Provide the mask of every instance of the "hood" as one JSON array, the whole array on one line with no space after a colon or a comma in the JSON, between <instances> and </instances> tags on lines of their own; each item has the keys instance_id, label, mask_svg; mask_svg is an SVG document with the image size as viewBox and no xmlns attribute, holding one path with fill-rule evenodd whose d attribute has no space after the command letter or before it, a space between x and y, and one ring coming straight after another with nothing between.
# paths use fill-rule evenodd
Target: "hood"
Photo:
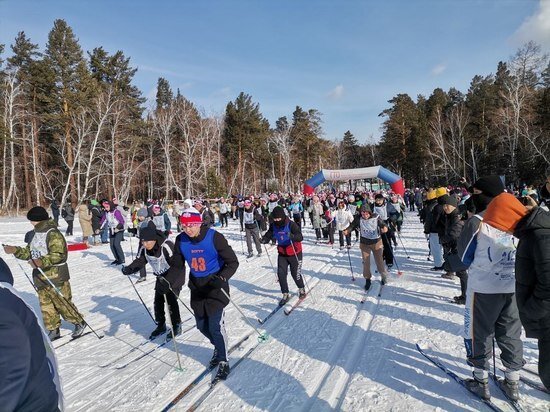
<instances>
[{"instance_id":1,"label":"hood","mask_svg":"<svg viewBox=\"0 0 550 412\"><path fill-rule=\"evenodd\" d=\"M0 257L0 282L3 282L8 283L13 286L14 282L12 274L10 269L4 260Z\"/></svg>"},{"instance_id":2,"label":"hood","mask_svg":"<svg viewBox=\"0 0 550 412\"><path fill-rule=\"evenodd\" d=\"M50 219L39 222L34 228L35 232L45 232L51 229L57 228L58 226L53 219Z\"/></svg>"},{"instance_id":3,"label":"hood","mask_svg":"<svg viewBox=\"0 0 550 412\"><path fill-rule=\"evenodd\" d=\"M550 231L550 213L539 207L532 209L532 211L522 218L518 223L514 232L514 236L521 239L521 237L526 235L529 232L535 230L545 229Z\"/></svg>"}]
</instances>

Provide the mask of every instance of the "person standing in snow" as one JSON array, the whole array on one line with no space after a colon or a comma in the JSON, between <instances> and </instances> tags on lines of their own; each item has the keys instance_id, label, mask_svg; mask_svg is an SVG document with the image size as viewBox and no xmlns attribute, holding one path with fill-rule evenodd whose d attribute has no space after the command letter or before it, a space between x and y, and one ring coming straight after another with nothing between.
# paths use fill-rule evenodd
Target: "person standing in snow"
<instances>
[{"instance_id":1,"label":"person standing in snow","mask_svg":"<svg viewBox=\"0 0 550 412\"><path fill-rule=\"evenodd\" d=\"M63 397L54 350L34 312L19 295L13 286L13 278L9 268L2 258L0 260L0 403L2 411L63 411Z\"/></svg>"},{"instance_id":2,"label":"person standing in snow","mask_svg":"<svg viewBox=\"0 0 550 412\"><path fill-rule=\"evenodd\" d=\"M104 214L104 212L101 207L98 201L93 198L90 202L91 221L93 236L93 240L92 244L97 245L101 245L101 219Z\"/></svg>"},{"instance_id":3,"label":"person standing in snow","mask_svg":"<svg viewBox=\"0 0 550 412\"><path fill-rule=\"evenodd\" d=\"M156 226L152 223L151 219L148 215L148 210L144 207L138 210L136 214L137 220L136 233L135 235L139 237L140 241L142 241L141 235L141 231L149 226L149 224L153 225L156 230ZM146 272L145 265L139 270L140 276L136 283L140 283L146 281ZM136 257L141 253L139 248Z\"/></svg>"},{"instance_id":4,"label":"person standing in snow","mask_svg":"<svg viewBox=\"0 0 550 412\"><path fill-rule=\"evenodd\" d=\"M248 253L248 258L252 258L253 254L252 240L254 241L256 248L258 257L261 256L261 251L260 236L259 227L262 217L257 208L252 204L250 200L245 200L244 205L243 215L243 219L245 230L245 234Z\"/></svg>"},{"instance_id":5,"label":"person standing in snow","mask_svg":"<svg viewBox=\"0 0 550 412\"><path fill-rule=\"evenodd\" d=\"M67 228L65 234L67 236L72 236L73 234L73 228L74 218L75 212L70 201L70 199L67 199L66 203L64 204L62 209L61 214L63 218L66 222L67 224Z\"/></svg>"},{"instance_id":6,"label":"person standing in snow","mask_svg":"<svg viewBox=\"0 0 550 412\"><path fill-rule=\"evenodd\" d=\"M59 206L55 198L53 199L52 200L50 206L51 208L53 219L57 225L59 223L59 219L60 213Z\"/></svg>"},{"instance_id":7,"label":"person standing in snow","mask_svg":"<svg viewBox=\"0 0 550 412\"><path fill-rule=\"evenodd\" d=\"M82 241L88 243L90 239L93 232L92 229L92 222L91 224L92 217L87 200L84 200L80 206L79 204L78 211L78 215L79 221L82 231L83 238Z\"/></svg>"},{"instance_id":8,"label":"person standing in snow","mask_svg":"<svg viewBox=\"0 0 550 412\"><path fill-rule=\"evenodd\" d=\"M277 243L278 257L278 268L277 273L283 297L279 303L281 306L287 303L290 297L287 279L288 273L288 267L290 267L291 276L299 289L299 298L303 299L306 295L303 278L301 273L302 251L302 243L303 237L299 226L287 217L282 206L275 207L271 215L273 220L268 230L262 238L261 243L266 244L274 239Z\"/></svg>"},{"instance_id":9,"label":"person standing in snow","mask_svg":"<svg viewBox=\"0 0 550 412\"><path fill-rule=\"evenodd\" d=\"M512 234L519 220L527 214L527 209L510 193L500 193L488 205L477 232L473 234L461 259L469 269L465 312L464 313L464 339L468 363L474 367L473 378L467 381L467 385L470 390L485 399L490 399L488 380L491 354L494 338L501 351L501 359L505 369L505 380L501 386L510 399L519 399L519 371L523 365L523 347L521 339L521 326L515 294L515 258L517 241Z\"/></svg>"},{"instance_id":10,"label":"person standing in snow","mask_svg":"<svg viewBox=\"0 0 550 412\"><path fill-rule=\"evenodd\" d=\"M18 259L27 260L33 269L32 275L34 284L37 289L44 325L48 331L48 336L52 341L60 337L61 317L74 325L73 338L81 337L86 325L83 318L72 301L72 297L69 272L67 264L67 244L65 238L57 228L55 221L49 218L47 211L43 207L37 206L30 209L27 214L27 218L34 227L34 235L27 247L20 247L4 245L4 251L9 254L13 254ZM49 281L62 293L62 297L54 290Z\"/></svg>"},{"instance_id":11,"label":"person standing in snow","mask_svg":"<svg viewBox=\"0 0 550 412\"><path fill-rule=\"evenodd\" d=\"M225 380L230 371L227 354L227 336L225 328L225 308L229 303L228 297L230 293L228 281L235 273L239 265L237 256L223 235L219 232L207 226L203 225L201 213L194 208L184 209L180 217L180 221L183 231L176 239L174 253L167 278L171 277L173 272L185 276L185 263L189 268L189 277L190 301L198 329L214 346L214 352L210 362L210 367L218 366L216 380Z\"/></svg>"},{"instance_id":12,"label":"person standing in snow","mask_svg":"<svg viewBox=\"0 0 550 412\"><path fill-rule=\"evenodd\" d=\"M340 249L341 251L344 247L344 237L345 239L348 250L351 246L351 232L344 234L344 230L350 226L354 219L354 216L350 209L346 208L345 200L341 199L338 204L338 209L335 214L336 226L337 231L338 229Z\"/></svg>"},{"instance_id":13,"label":"person standing in snow","mask_svg":"<svg viewBox=\"0 0 550 412\"><path fill-rule=\"evenodd\" d=\"M109 231L109 239L111 251L115 259L110 265L117 265L125 263L125 256L121 246L121 242L124 234L124 219L121 213L112 202L104 201L102 205L106 213L103 216L100 222L102 228L107 227Z\"/></svg>"},{"instance_id":14,"label":"person standing in snow","mask_svg":"<svg viewBox=\"0 0 550 412\"><path fill-rule=\"evenodd\" d=\"M362 204L360 211L360 216L356 216L350 226L343 230L344 235L349 236L354 229L359 228L360 236L359 244L362 256L363 266L363 276L365 279L365 290L369 290L371 286L371 281L372 275L370 265L370 255L373 253L377 269L381 276L381 282L383 286L387 281L388 272L384 264L383 253L384 245L382 239L382 234L388 230L387 225L381 217L372 212L368 204Z\"/></svg>"},{"instance_id":15,"label":"person standing in snow","mask_svg":"<svg viewBox=\"0 0 550 412\"><path fill-rule=\"evenodd\" d=\"M213 213L209 208L205 206L204 202L200 200L195 200L194 205L195 209L198 210L201 215L202 221L202 225L207 227L209 228L213 227L215 222L215 218ZM242 213L241 215L241 225L242 223Z\"/></svg>"},{"instance_id":16,"label":"person standing in snow","mask_svg":"<svg viewBox=\"0 0 550 412\"><path fill-rule=\"evenodd\" d=\"M231 205L227 202L226 201L224 197L221 197L219 205L219 209L220 223L222 228L224 227L228 227L228 215L230 214L231 210Z\"/></svg>"},{"instance_id":17,"label":"person standing in snow","mask_svg":"<svg viewBox=\"0 0 550 412\"><path fill-rule=\"evenodd\" d=\"M443 236L440 238L440 242L444 249L444 266L445 272L441 277L453 280L455 276L459 277L461 286L461 295L455 298L454 302L458 304L465 304L467 277L467 272L464 270L458 270L454 265L458 264L457 260L459 260L457 248L457 244L464 225L464 223L458 210L458 205L456 197L449 195L444 195L442 198L443 209L445 214L443 219L445 228Z\"/></svg>"},{"instance_id":18,"label":"person standing in snow","mask_svg":"<svg viewBox=\"0 0 550 412\"><path fill-rule=\"evenodd\" d=\"M292 218L297 225L301 227L301 225L303 209L302 203L300 201L298 196L294 196L292 203L288 206L288 210L292 217Z\"/></svg>"},{"instance_id":19,"label":"person standing in snow","mask_svg":"<svg viewBox=\"0 0 550 412\"><path fill-rule=\"evenodd\" d=\"M165 237L168 237L170 230L171 226L171 222L169 217L167 213L157 204L156 204L151 207L151 211L150 218L155 225L156 229L164 233Z\"/></svg>"},{"instance_id":20,"label":"person standing in snow","mask_svg":"<svg viewBox=\"0 0 550 412\"><path fill-rule=\"evenodd\" d=\"M387 266L389 268L393 267L394 259L393 250L391 242L392 234L389 226L389 222L390 212L395 210L392 206L388 205L384 196L380 193L375 195L375 201L372 212L378 216L386 225L386 230L380 233L383 245L383 256Z\"/></svg>"},{"instance_id":21,"label":"person standing in snow","mask_svg":"<svg viewBox=\"0 0 550 412\"><path fill-rule=\"evenodd\" d=\"M165 332L166 332L165 301L165 296L168 305L170 318L173 329L170 334L172 338L181 334L181 318L178 303L178 297L182 287L185 283L185 273L181 271L174 271L170 272L174 249L174 245L172 241L166 239L163 232L156 229L154 224L149 221L144 228L141 228L139 233L141 245L136 255L136 259L129 265L121 268L124 275L130 275L134 273L144 271L147 263L151 266L154 274L157 277L155 285L154 308L155 319L157 323L157 327L151 334L149 339L153 339Z\"/></svg>"}]
</instances>

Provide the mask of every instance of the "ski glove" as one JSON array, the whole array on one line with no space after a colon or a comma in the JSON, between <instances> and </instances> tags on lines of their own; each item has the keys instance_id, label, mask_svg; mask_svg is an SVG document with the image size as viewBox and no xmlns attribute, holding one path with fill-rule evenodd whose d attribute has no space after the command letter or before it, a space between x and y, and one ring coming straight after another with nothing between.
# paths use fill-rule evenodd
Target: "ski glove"
<instances>
[{"instance_id":1,"label":"ski glove","mask_svg":"<svg viewBox=\"0 0 550 412\"><path fill-rule=\"evenodd\" d=\"M270 242L271 240L267 238L262 238L261 240L260 238L260 243L265 244L271 243Z\"/></svg>"},{"instance_id":2,"label":"ski glove","mask_svg":"<svg viewBox=\"0 0 550 412\"><path fill-rule=\"evenodd\" d=\"M209 282L209 285L214 289L219 289L223 288L226 284L226 282L224 278L220 276L216 275L214 275Z\"/></svg>"},{"instance_id":3,"label":"ski glove","mask_svg":"<svg viewBox=\"0 0 550 412\"><path fill-rule=\"evenodd\" d=\"M128 275L132 274L131 270L126 266L122 266L121 270L122 274L129 276Z\"/></svg>"}]
</instances>

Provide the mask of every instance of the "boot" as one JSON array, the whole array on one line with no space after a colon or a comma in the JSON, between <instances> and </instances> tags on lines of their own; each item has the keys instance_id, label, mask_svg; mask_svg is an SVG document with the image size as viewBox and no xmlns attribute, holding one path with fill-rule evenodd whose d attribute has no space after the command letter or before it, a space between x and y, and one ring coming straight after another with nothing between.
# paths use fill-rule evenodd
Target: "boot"
<instances>
[{"instance_id":1,"label":"boot","mask_svg":"<svg viewBox=\"0 0 550 412\"><path fill-rule=\"evenodd\" d=\"M306 296L305 288L299 288L299 299L304 299Z\"/></svg>"},{"instance_id":2,"label":"boot","mask_svg":"<svg viewBox=\"0 0 550 412\"><path fill-rule=\"evenodd\" d=\"M216 383L221 380L226 380L226 379L230 372L230 367L228 362L226 361L220 361L218 365L218 370L212 382L212 383Z\"/></svg>"},{"instance_id":3,"label":"boot","mask_svg":"<svg viewBox=\"0 0 550 412\"><path fill-rule=\"evenodd\" d=\"M73 339L75 339L81 336L82 336L83 332L87 325L84 322L80 322L82 323L74 324L74 329L72 335L71 335Z\"/></svg>"},{"instance_id":4,"label":"boot","mask_svg":"<svg viewBox=\"0 0 550 412\"><path fill-rule=\"evenodd\" d=\"M497 382L498 385L508 398L514 401L520 400L519 399L519 386L517 381L510 381L507 379L498 379Z\"/></svg>"},{"instance_id":5,"label":"boot","mask_svg":"<svg viewBox=\"0 0 550 412\"><path fill-rule=\"evenodd\" d=\"M48 330L48 334L47 335L51 342L52 341L53 341L60 338L60 332L59 328L57 328L53 330Z\"/></svg>"},{"instance_id":6,"label":"boot","mask_svg":"<svg viewBox=\"0 0 550 412\"><path fill-rule=\"evenodd\" d=\"M220 363L220 361L218 358L218 353L217 349L214 349L213 355L209 363L209 367L212 369Z\"/></svg>"},{"instance_id":7,"label":"boot","mask_svg":"<svg viewBox=\"0 0 550 412\"><path fill-rule=\"evenodd\" d=\"M146 277L141 277L134 283L140 283L146 281Z\"/></svg>"},{"instance_id":8,"label":"boot","mask_svg":"<svg viewBox=\"0 0 550 412\"><path fill-rule=\"evenodd\" d=\"M453 280L457 278L453 272L447 272L441 275L441 277L445 279Z\"/></svg>"},{"instance_id":9,"label":"boot","mask_svg":"<svg viewBox=\"0 0 550 412\"><path fill-rule=\"evenodd\" d=\"M365 279L365 284L364 288L367 292L370 289L371 285L371 279Z\"/></svg>"},{"instance_id":10,"label":"boot","mask_svg":"<svg viewBox=\"0 0 550 412\"><path fill-rule=\"evenodd\" d=\"M429 270L433 271L436 271L443 270L443 266L435 266Z\"/></svg>"},{"instance_id":11,"label":"boot","mask_svg":"<svg viewBox=\"0 0 550 412\"><path fill-rule=\"evenodd\" d=\"M160 323L162 324L158 324L156 329L150 334L149 338L150 340L154 339L158 336L166 332L166 327L165 323Z\"/></svg>"},{"instance_id":12,"label":"boot","mask_svg":"<svg viewBox=\"0 0 550 412\"><path fill-rule=\"evenodd\" d=\"M382 274L381 277L381 285L385 285L387 282L387 276L386 274Z\"/></svg>"},{"instance_id":13,"label":"boot","mask_svg":"<svg viewBox=\"0 0 550 412\"><path fill-rule=\"evenodd\" d=\"M290 298L290 294L288 293L283 293L282 299L279 302L279 306L283 306L288 302Z\"/></svg>"},{"instance_id":14,"label":"boot","mask_svg":"<svg viewBox=\"0 0 550 412\"><path fill-rule=\"evenodd\" d=\"M468 390L485 400L490 400L490 394L489 389L488 380L480 381L476 379L467 379L465 382Z\"/></svg>"},{"instance_id":15,"label":"boot","mask_svg":"<svg viewBox=\"0 0 550 412\"><path fill-rule=\"evenodd\" d=\"M247 258L252 258L254 256L252 252L250 252L247 254Z\"/></svg>"},{"instance_id":16,"label":"boot","mask_svg":"<svg viewBox=\"0 0 550 412\"><path fill-rule=\"evenodd\" d=\"M466 301L466 298L463 296L455 296L453 299L453 301L455 304L464 305Z\"/></svg>"}]
</instances>

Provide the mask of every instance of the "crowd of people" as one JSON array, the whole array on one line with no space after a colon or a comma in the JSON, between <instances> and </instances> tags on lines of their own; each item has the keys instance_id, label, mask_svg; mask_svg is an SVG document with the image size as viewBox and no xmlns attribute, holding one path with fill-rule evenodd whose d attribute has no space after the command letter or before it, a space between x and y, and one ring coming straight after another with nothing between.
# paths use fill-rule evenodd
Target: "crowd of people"
<instances>
[{"instance_id":1,"label":"crowd of people","mask_svg":"<svg viewBox=\"0 0 550 412\"><path fill-rule=\"evenodd\" d=\"M304 227L311 226L312 242L346 250L358 243L362 258L363 287L367 292L372 286L371 253L382 285L386 283L395 261L393 250L401 234L406 210L410 219L416 211L427 240L428 260L433 260L432 272L441 272L442 279L460 279L460 294L454 297L453 302L464 307L464 342L468 362L473 368L473 378L467 381L469 390L489 400L489 362L494 340L500 349L505 372L502 388L511 399L518 399L520 371L523 365L522 327L527 337L537 339L539 347L539 375L545 387L550 388L550 199L550 174L538 191L530 188L520 191L507 190L500 176L485 176L470 184L463 178L457 186L408 189L403 195L389 191L343 191L323 190L311 195L274 193L260 196L253 195L207 200L196 198L168 204L151 200L123 206L116 199L85 202L77 208L84 241L92 245L109 242L114 259L110 265L119 265L124 276L140 272L139 282L146 278L146 265L150 266L155 277L154 316L157 326L150 336L151 340L167 332L170 339L182 332L178 297L186 281L191 293L191 304L197 327L214 346L210 367L219 366L215 379L225 379L231 370L228 363L224 311L230 300L229 281L239 266L237 255L222 234L230 219L238 222L242 238L246 238L246 257L261 256L262 246L271 243L277 246L277 276L282 295L279 305L285 305L291 296L287 279L289 270L298 291L299 300L307 297L307 291L301 271L303 257ZM26 236L27 247L4 246L4 251L30 263L41 306L43 322L50 340L59 338L60 317L76 325L72 337L79 338L87 324L71 300L66 239L58 228L59 208L54 200L51 205L52 217L40 206L31 208L26 216L35 229ZM139 238L140 247L128 266L121 244L126 232ZM75 212L67 201L60 216L67 220L66 236L71 236ZM171 214L177 220L176 231L172 234Z\"/></svg>"}]
</instances>

